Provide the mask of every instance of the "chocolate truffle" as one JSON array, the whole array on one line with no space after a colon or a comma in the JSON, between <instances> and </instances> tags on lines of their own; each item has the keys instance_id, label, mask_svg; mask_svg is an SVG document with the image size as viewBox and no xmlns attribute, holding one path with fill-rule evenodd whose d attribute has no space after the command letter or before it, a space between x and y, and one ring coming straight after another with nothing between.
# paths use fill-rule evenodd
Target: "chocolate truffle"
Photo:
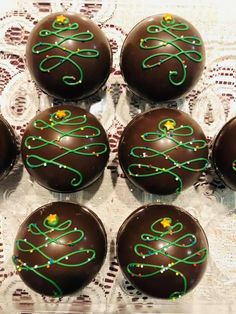
<instances>
[{"instance_id":1,"label":"chocolate truffle","mask_svg":"<svg viewBox=\"0 0 236 314\"><path fill-rule=\"evenodd\" d=\"M39 208L26 218L20 227L16 237L14 249L13 261L21 278L30 288L39 293L50 296L58 297L72 293L84 287L91 282L101 268L105 258L107 247L106 233L102 224L98 217L90 210L80 205L76 204L61 202L54 202L43 206Z\"/></svg>"},{"instance_id":2,"label":"chocolate truffle","mask_svg":"<svg viewBox=\"0 0 236 314\"><path fill-rule=\"evenodd\" d=\"M236 190L236 147L235 143L236 133L236 118L234 117L229 121L225 124L216 137L213 143L212 158L212 162L216 172L226 186L233 190Z\"/></svg>"},{"instance_id":3,"label":"chocolate truffle","mask_svg":"<svg viewBox=\"0 0 236 314\"><path fill-rule=\"evenodd\" d=\"M126 127L121 137L118 150L120 165L130 181L138 187L150 193L163 195L182 192L181 190L189 187L196 182L201 174L206 168L208 164L208 146L203 132L200 126L187 114L181 111L173 109L164 108L151 110L135 117Z\"/></svg>"},{"instance_id":4,"label":"chocolate truffle","mask_svg":"<svg viewBox=\"0 0 236 314\"><path fill-rule=\"evenodd\" d=\"M109 75L112 61L110 44L101 30L101 29L88 18L76 13L62 12L64 13L55 13L45 17L35 26L30 35L27 43L26 52L26 59L29 70L33 78L41 89L48 94L54 97L64 99L81 99L89 96L98 91L106 81Z\"/></svg>"},{"instance_id":5,"label":"chocolate truffle","mask_svg":"<svg viewBox=\"0 0 236 314\"><path fill-rule=\"evenodd\" d=\"M74 106L64 105L49 108L42 112L32 119L25 131L22 141L21 151L24 164L30 175L41 185L50 190L60 192L73 192L84 188L91 184L100 177L107 163L109 156L109 143L104 129L96 117L82 109Z\"/></svg>"},{"instance_id":6,"label":"chocolate truffle","mask_svg":"<svg viewBox=\"0 0 236 314\"><path fill-rule=\"evenodd\" d=\"M16 140L13 129L12 128L4 118L0 115L0 180L4 179L8 174L12 168L15 162L17 154L17 149Z\"/></svg>"},{"instance_id":7,"label":"chocolate truffle","mask_svg":"<svg viewBox=\"0 0 236 314\"><path fill-rule=\"evenodd\" d=\"M188 213L182 209L172 205L164 205L156 204L141 207L132 213L125 221L120 228L117 238L117 253L118 259L122 272L132 285L142 292L152 297L176 299L194 288L198 283L206 270L208 251L208 244L206 236L198 221Z\"/></svg>"},{"instance_id":8,"label":"chocolate truffle","mask_svg":"<svg viewBox=\"0 0 236 314\"><path fill-rule=\"evenodd\" d=\"M142 98L152 101L165 101L178 98L192 89L199 79L204 68L205 60L205 52L203 42L199 33L189 22L180 17L168 13L163 15L157 15L146 18L136 25L130 32L124 42L121 52L120 66L125 81L132 92Z\"/></svg>"}]
</instances>

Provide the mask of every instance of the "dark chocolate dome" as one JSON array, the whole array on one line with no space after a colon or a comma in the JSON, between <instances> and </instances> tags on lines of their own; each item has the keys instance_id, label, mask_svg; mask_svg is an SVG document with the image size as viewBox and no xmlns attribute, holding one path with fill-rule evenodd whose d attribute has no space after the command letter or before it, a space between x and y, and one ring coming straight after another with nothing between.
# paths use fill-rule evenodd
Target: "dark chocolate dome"
<instances>
[{"instance_id":1,"label":"dark chocolate dome","mask_svg":"<svg viewBox=\"0 0 236 314\"><path fill-rule=\"evenodd\" d=\"M136 25L130 32L125 40L121 51L120 64L123 77L131 91L135 94L150 101L164 101L178 98L191 90L199 79L204 68L205 60L205 51L202 38L196 29L189 22L182 18L171 14L157 15L146 18Z\"/></svg>"},{"instance_id":2,"label":"dark chocolate dome","mask_svg":"<svg viewBox=\"0 0 236 314\"><path fill-rule=\"evenodd\" d=\"M205 136L200 126L187 114L179 110L164 108L151 110L138 115L127 125L122 134L118 149L120 165L129 180L138 187L150 193L163 195L167 194L178 193L194 184L208 165L208 147Z\"/></svg>"},{"instance_id":3,"label":"dark chocolate dome","mask_svg":"<svg viewBox=\"0 0 236 314\"><path fill-rule=\"evenodd\" d=\"M106 233L102 224L98 217L90 210L80 205L71 203L61 202L54 202L43 206L39 208L26 218L20 227L16 237L14 250L13 261L20 276L24 283L37 292L46 295L58 297L72 293L84 287L92 281L100 269L105 259L107 247Z\"/></svg>"},{"instance_id":4,"label":"dark chocolate dome","mask_svg":"<svg viewBox=\"0 0 236 314\"><path fill-rule=\"evenodd\" d=\"M112 58L111 49L108 41L100 28L88 18L77 13L61 12L49 15L42 19L34 28L31 32L27 43L26 52L27 65L32 76L40 88L48 94L54 97L64 99L81 99L90 96L99 90L106 81L110 73Z\"/></svg>"},{"instance_id":5,"label":"dark chocolate dome","mask_svg":"<svg viewBox=\"0 0 236 314\"><path fill-rule=\"evenodd\" d=\"M12 128L5 119L1 116L0 117L0 180L4 179L8 174L12 168L16 160L17 154L17 150L16 139L14 134L14 130Z\"/></svg>"},{"instance_id":6,"label":"dark chocolate dome","mask_svg":"<svg viewBox=\"0 0 236 314\"><path fill-rule=\"evenodd\" d=\"M184 210L172 205L156 204L141 207L132 213L125 221L120 228L117 238L117 253L119 264L124 275L137 289L146 294L158 298L168 298L175 299L183 295L194 288L198 283L206 270L208 251L208 242L205 234L197 220Z\"/></svg>"},{"instance_id":7,"label":"dark chocolate dome","mask_svg":"<svg viewBox=\"0 0 236 314\"><path fill-rule=\"evenodd\" d=\"M236 133L236 116L229 121L225 124L216 137L213 143L212 156L212 162L215 169L217 173L226 186L233 190L236 190L236 147L235 143Z\"/></svg>"},{"instance_id":8,"label":"dark chocolate dome","mask_svg":"<svg viewBox=\"0 0 236 314\"><path fill-rule=\"evenodd\" d=\"M21 149L23 162L30 175L41 185L50 190L61 192L74 192L83 189L91 184L101 176L109 158L109 145L105 130L95 116L88 112L76 106L63 105L49 108L40 113L34 118L30 122L23 135Z\"/></svg>"}]
</instances>

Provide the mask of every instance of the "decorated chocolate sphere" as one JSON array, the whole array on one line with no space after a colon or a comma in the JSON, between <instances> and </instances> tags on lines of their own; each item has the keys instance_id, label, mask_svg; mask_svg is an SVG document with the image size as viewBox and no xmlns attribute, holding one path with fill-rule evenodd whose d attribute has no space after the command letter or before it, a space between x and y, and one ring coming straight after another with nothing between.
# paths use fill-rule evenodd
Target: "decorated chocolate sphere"
<instances>
[{"instance_id":1,"label":"decorated chocolate sphere","mask_svg":"<svg viewBox=\"0 0 236 314\"><path fill-rule=\"evenodd\" d=\"M236 117L227 122L220 131L216 137L213 144L212 157L212 162L214 166L217 173L224 183L228 187L233 190L236 190L236 147L235 143L236 131Z\"/></svg>"},{"instance_id":2,"label":"decorated chocolate sphere","mask_svg":"<svg viewBox=\"0 0 236 314\"><path fill-rule=\"evenodd\" d=\"M164 101L178 98L192 89L199 79L204 68L205 60L205 52L203 42L199 33L189 22L180 17L168 13L163 15L157 15L146 18L136 25L130 32L125 40L122 48L120 64L122 73L128 86L133 93L141 97L151 101Z\"/></svg>"},{"instance_id":3,"label":"decorated chocolate sphere","mask_svg":"<svg viewBox=\"0 0 236 314\"><path fill-rule=\"evenodd\" d=\"M208 251L208 244L206 236L198 221L188 213L182 209L172 205L160 205L155 204L141 207L131 214L125 221L120 228L117 238L117 253L118 259L122 272L132 285L142 292L153 297L175 299L183 295L194 288L198 283L206 270Z\"/></svg>"},{"instance_id":4,"label":"decorated chocolate sphere","mask_svg":"<svg viewBox=\"0 0 236 314\"><path fill-rule=\"evenodd\" d=\"M5 119L1 116L0 117L0 180L1 180L6 177L12 168L15 162L17 154L17 149L16 140L13 129L12 128Z\"/></svg>"},{"instance_id":5,"label":"decorated chocolate sphere","mask_svg":"<svg viewBox=\"0 0 236 314\"><path fill-rule=\"evenodd\" d=\"M14 249L13 262L23 282L36 292L46 295L58 297L72 293L84 287L92 281L100 269L105 259L107 247L106 233L102 224L98 217L90 210L77 204L61 202L55 202L40 207L29 216L25 220L20 227L16 237Z\"/></svg>"},{"instance_id":6,"label":"decorated chocolate sphere","mask_svg":"<svg viewBox=\"0 0 236 314\"><path fill-rule=\"evenodd\" d=\"M203 132L200 126L187 114L181 111L173 109L164 108L151 110L135 117L126 127L121 137L118 150L120 165L130 181L138 187L150 193L163 195L182 192L181 190L189 187L196 182L201 174L206 168L208 164L208 146Z\"/></svg>"},{"instance_id":7,"label":"decorated chocolate sphere","mask_svg":"<svg viewBox=\"0 0 236 314\"><path fill-rule=\"evenodd\" d=\"M27 65L33 78L42 90L53 97L64 99L81 99L89 96L98 91L106 81L109 75L112 61L110 45L100 28L88 18L84 16L74 13L64 12L62 13L55 13L45 17L35 26L30 35L27 43L26 54Z\"/></svg>"},{"instance_id":8,"label":"decorated chocolate sphere","mask_svg":"<svg viewBox=\"0 0 236 314\"><path fill-rule=\"evenodd\" d=\"M38 114L29 124L25 131L22 141L21 151L24 164L30 175L41 185L50 190L61 192L73 192L85 188L99 178L103 171L107 163L109 156L109 143L104 129L96 117L82 109L74 106L65 105L61 106L52 107Z\"/></svg>"}]
</instances>

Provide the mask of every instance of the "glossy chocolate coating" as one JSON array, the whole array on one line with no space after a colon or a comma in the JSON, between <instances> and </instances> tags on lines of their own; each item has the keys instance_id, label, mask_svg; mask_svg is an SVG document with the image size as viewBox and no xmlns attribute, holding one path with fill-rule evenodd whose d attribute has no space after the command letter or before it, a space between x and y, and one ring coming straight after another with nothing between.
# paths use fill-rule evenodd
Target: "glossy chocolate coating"
<instances>
[{"instance_id":1,"label":"glossy chocolate coating","mask_svg":"<svg viewBox=\"0 0 236 314\"><path fill-rule=\"evenodd\" d=\"M169 22L164 20L164 14L149 17L138 23L130 32L124 42L121 52L120 65L123 76L130 90L135 94L142 98L152 101L165 101L181 97L192 89L199 79L204 68L205 60L205 49L200 35L196 29L187 21L180 17L173 15L169 15L173 18ZM144 61L146 67L141 66Z\"/></svg>"},{"instance_id":2,"label":"glossy chocolate coating","mask_svg":"<svg viewBox=\"0 0 236 314\"><path fill-rule=\"evenodd\" d=\"M118 259L122 272L132 285L142 292L153 297L160 298L169 298L174 299L181 296L194 288L198 283L206 270L208 251L208 244L206 236L202 228L196 219L184 210L172 205L164 205L156 204L141 207L132 213L125 221L120 228L117 238L117 253Z\"/></svg>"},{"instance_id":3,"label":"glossy chocolate coating","mask_svg":"<svg viewBox=\"0 0 236 314\"><path fill-rule=\"evenodd\" d=\"M236 117L227 122L220 131L216 137L213 144L212 155L212 162L215 169L217 173L226 186L233 190L236 190L236 147L235 143L236 131Z\"/></svg>"},{"instance_id":4,"label":"glossy chocolate coating","mask_svg":"<svg viewBox=\"0 0 236 314\"><path fill-rule=\"evenodd\" d=\"M5 119L1 116L0 117L0 180L4 179L8 174L12 168L15 162L17 154L17 149L16 140L13 129L12 128Z\"/></svg>"},{"instance_id":5,"label":"glossy chocolate coating","mask_svg":"<svg viewBox=\"0 0 236 314\"><path fill-rule=\"evenodd\" d=\"M121 137L118 150L119 156L119 161L122 169L130 181L138 187L150 193L163 195L167 194L178 193L194 184L208 164L208 148L204 134L200 126L187 114L181 111L173 109L164 108L151 110L135 117L126 127ZM168 130L164 125L167 121L176 123L175 128Z\"/></svg>"},{"instance_id":6,"label":"glossy chocolate coating","mask_svg":"<svg viewBox=\"0 0 236 314\"><path fill-rule=\"evenodd\" d=\"M70 294L84 287L92 281L100 269L106 256L107 244L106 234L103 226L99 218L90 210L80 205L71 203L61 202L54 202L43 206L34 211L21 225L16 236L14 250L13 261L23 282L36 292L46 295L59 297L65 295ZM58 221L55 225L49 224L47 217L57 215Z\"/></svg>"},{"instance_id":7,"label":"glossy chocolate coating","mask_svg":"<svg viewBox=\"0 0 236 314\"><path fill-rule=\"evenodd\" d=\"M30 35L27 43L26 52L26 59L29 70L33 78L42 90L53 97L64 99L81 99L90 96L99 90L106 81L109 75L111 67L112 59L111 49L108 41L99 27L88 18L77 13L59 12L45 17L35 26ZM59 18L62 22L55 22ZM61 31L64 27L66 30Z\"/></svg>"},{"instance_id":8,"label":"glossy chocolate coating","mask_svg":"<svg viewBox=\"0 0 236 314\"><path fill-rule=\"evenodd\" d=\"M61 192L73 192L83 189L91 184L98 179L103 172L109 157L109 145L105 130L95 116L88 112L78 107L65 105L50 108L40 113L34 118L30 122L23 135L21 149L23 162L30 175L41 185L50 190ZM66 116L59 118L56 116L61 114Z\"/></svg>"}]
</instances>

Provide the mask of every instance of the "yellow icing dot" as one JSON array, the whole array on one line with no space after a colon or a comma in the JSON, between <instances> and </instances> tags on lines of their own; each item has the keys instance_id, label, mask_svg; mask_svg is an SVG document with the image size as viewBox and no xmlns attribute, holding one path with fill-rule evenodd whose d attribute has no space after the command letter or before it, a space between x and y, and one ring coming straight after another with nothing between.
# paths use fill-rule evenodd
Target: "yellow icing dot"
<instances>
[{"instance_id":1,"label":"yellow icing dot","mask_svg":"<svg viewBox=\"0 0 236 314\"><path fill-rule=\"evenodd\" d=\"M171 14L167 13L165 15L164 13L163 19L164 21L169 22L173 20L173 18Z\"/></svg>"},{"instance_id":2,"label":"yellow icing dot","mask_svg":"<svg viewBox=\"0 0 236 314\"><path fill-rule=\"evenodd\" d=\"M65 110L58 110L56 113L56 117L59 119L61 119L65 117L66 117L66 113Z\"/></svg>"},{"instance_id":3,"label":"yellow icing dot","mask_svg":"<svg viewBox=\"0 0 236 314\"><path fill-rule=\"evenodd\" d=\"M60 16L57 16L56 21L59 23L64 23L66 19L66 17L62 15L58 15Z\"/></svg>"},{"instance_id":4,"label":"yellow icing dot","mask_svg":"<svg viewBox=\"0 0 236 314\"><path fill-rule=\"evenodd\" d=\"M168 218L164 218L160 223L162 224L164 228L170 227L171 223L171 220Z\"/></svg>"},{"instance_id":5,"label":"yellow icing dot","mask_svg":"<svg viewBox=\"0 0 236 314\"><path fill-rule=\"evenodd\" d=\"M171 130L173 130L175 126L174 122L168 120L164 125L168 131Z\"/></svg>"},{"instance_id":6,"label":"yellow icing dot","mask_svg":"<svg viewBox=\"0 0 236 314\"><path fill-rule=\"evenodd\" d=\"M47 219L49 223L54 223L57 219L57 215L55 214L50 214Z\"/></svg>"}]
</instances>

